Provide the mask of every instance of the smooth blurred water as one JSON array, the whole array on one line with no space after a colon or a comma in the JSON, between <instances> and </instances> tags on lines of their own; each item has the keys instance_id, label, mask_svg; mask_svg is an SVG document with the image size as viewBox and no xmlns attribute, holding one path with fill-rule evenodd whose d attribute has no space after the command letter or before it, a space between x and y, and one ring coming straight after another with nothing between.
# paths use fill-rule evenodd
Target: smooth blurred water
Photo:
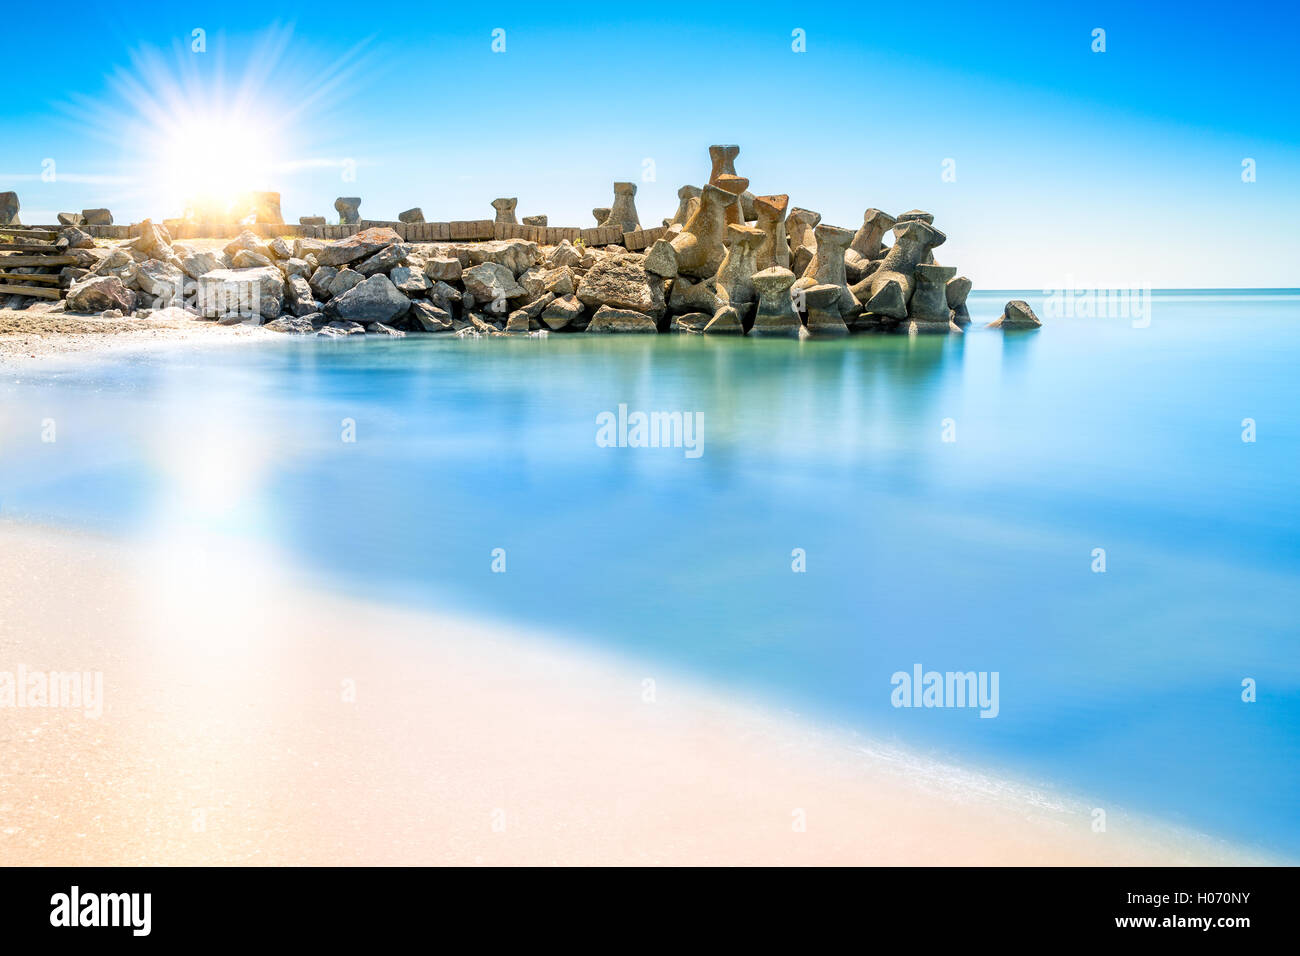
<instances>
[{"instance_id":1,"label":"smooth blurred water","mask_svg":"<svg viewBox=\"0 0 1300 956\"><path fill-rule=\"evenodd\" d=\"M135 535L231 533L288 552L333 588L514 618L675 666L950 760L1005 769L1095 799L1300 857L1300 576L1300 294L1224 294L1156 293L1149 328L1121 319L1048 319L1040 296L1024 293L1048 324L1041 332L1003 334L977 328L998 314L1009 293L972 295L976 326L964 337L859 336L836 342L576 335L531 339L280 340L264 345L156 352L93 365L35 366L0 378L0 506L5 514ZM1000 672L1000 716L981 720L975 710L892 708L890 675L919 663L927 669ZM703 455L691 460L679 449L597 447L596 416L623 403L633 410L703 412ZM506 549L507 573L491 573L492 549ZM1258 682L1258 702L1241 701L1243 678ZM792 549L806 550L807 573L791 572ZM54 419L58 441L41 442L42 420ZM1105 548L1107 573L1093 573L1093 549ZM1242 442L1245 418L1256 421L1257 442ZM355 420L356 442L342 442L343 419Z\"/></svg>"}]
</instances>

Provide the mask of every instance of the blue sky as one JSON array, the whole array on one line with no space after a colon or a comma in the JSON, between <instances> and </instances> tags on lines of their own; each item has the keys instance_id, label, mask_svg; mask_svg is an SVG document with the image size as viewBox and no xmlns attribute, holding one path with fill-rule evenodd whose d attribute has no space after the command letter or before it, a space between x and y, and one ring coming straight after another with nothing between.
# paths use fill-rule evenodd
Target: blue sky
<instances>
[{"instance_id":1,"label":"blue sky","mask_svg":"<svg viewBox=\"0 0 1300 956\"><path fill-rule=\"evenodd\" d=\"M37 37L60 57L23 95L0 102L0 188L19 191L25 222L52 221L54 212L107 204L120 222L179 215L179 191L198 178L236 172L282 192L285 218L332 213L336 195L361 195L363 216L385 219L418 204L429 219L486 218L497 195L519 196L519 214L547 213L554 225L590 225L590 208L611 203L613 180L638 181L637 205L646 226L673 212L678 186L707 179L709 143L740 143L739 170L757 194L784 192L834 225L857 226L866 207L931 210L950 239L936 257L973 278L977 288L1035 288L1061 285L1300 286L1300 86L1295 61L1296 5L1256 4L1231 12L1207 3L1158 4L1136 11L1123 4L899 5L483 4L386 3L369 19L362 6L320 0L309 4L228 3L212 8L95 5L74 18L53 21L28 4L6 14L14 35ZM206 30L206 52L190 51L194 29ZM1091 51L1095 28L1105 29L1106 52ZM492 30L505 30L505 52L492 52ZM1244 159L1255 160L1256 182L1242 182ZM806 53L791 50L795 29L805 31Z\"/></svg>"}]
</instances>

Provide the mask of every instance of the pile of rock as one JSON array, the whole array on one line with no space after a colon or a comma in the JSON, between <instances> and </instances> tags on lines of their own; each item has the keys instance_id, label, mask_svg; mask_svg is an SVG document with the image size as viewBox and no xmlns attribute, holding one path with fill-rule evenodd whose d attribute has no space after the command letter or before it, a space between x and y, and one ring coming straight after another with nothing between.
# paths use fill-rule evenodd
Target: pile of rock
<instances>
[{"instance_id":1,"label":"pile of rock","mask_svg":"<svg viewBox=\"0 0 1300 956\"><path fill-rule=\"evenodd\" d=\"M946 238L927 211L913 210L894 216L872 207L857 230L823 224L819 213L790 206L787 194L753 195L735 169L737 146L713 146L710 179L703 187L685 186L678 191L679 207L644 254L615 245L589 249L580 242L546 246L525 239L413 244L388 227L369 228L335 242L306 238L265 240L248 230L217 252L172 242L167 230L146 220L138 238L118 247L81 249L86 259L67 271L69 312L178 307L219 322L266 321L274 330L322 335L444 333L468 336L557 332L669 332L771 336L831 336L858 332L959 333L971 321L965 303L972 281L935 261L933 252ZM633 183L614 183L614 205L593 210L598 222L640 231ZM1016 305L999 324L1006 329L1030 327L1030 315ZM516 198L494 200L497 222L516 220ZM359 198L343 196L334 204L344 221L358 217ZM422 222L421 208L403 211L401 222Z\"/></svg>"}]
</instances>

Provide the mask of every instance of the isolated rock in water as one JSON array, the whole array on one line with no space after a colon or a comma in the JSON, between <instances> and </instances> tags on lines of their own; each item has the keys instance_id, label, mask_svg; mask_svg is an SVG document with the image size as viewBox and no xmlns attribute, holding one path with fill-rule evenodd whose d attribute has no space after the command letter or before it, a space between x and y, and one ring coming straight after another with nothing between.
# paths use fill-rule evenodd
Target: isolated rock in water
<instances>
[{"instance_id":1,"label":"isolated rock in water","mask_svg":"<svg viewBox=\"0 0 1300 956\"><path fill-rule=\"evenodd\" d=\"M942 243L946 238L943 233L921 220L901 221L894 226L895 242L875 272L851 289L868 312L900 319L907 317L907 304L912 294L915 270L932 248Z\"/></svg>"},{"instance_id":2,"label":"isolated rock in water","mask_svg":"<svg viewBox=\"0 0 1300 956\"><path fill-rule=\"evenodd\" d=\"M70 226L80 226L85 224L85 218L79 213L73 213L61 212L57 214L57 220L61 225Z\"/></svg>"},{"instance_id":3,"label":"isolated rock in water","mask_svg":"<svg viewBox=\"0 0 1300 956\"><path fill-rule=\"evenodd\" d=\"M278 317L283 310L284 298L284 280L278 269L272 265L249 269L217 269L204 274L198 280L196 306L201 315L212 318L232 316L272 318Z\"/></svg>"},{"instance_id":4,"label":"isolated rock in water","mask_svg":"<svg viewBox=\"0 0 1300 956\"><path fill-rule=\"evenodd\" d=\"M539 317L540 321L552 330L564 329L577 321L584 311L584 307L580 300L573 294L556 297L544 308Z\"/></svg>"},{"instance_id":5,"label":"isolated rock in water","mask_svg":"<svg viewBox=\"0 0 1300 956\"><path fill-rule=\"evenodd\" d=\"M430 302L422 300L413 300L410 306L409 317L414 320L423 331L431 333L452 331L454 327L451 313Z\"/></svg>"},{"instance_id":6,"label":"isolated rock in water","mask_svg":"<svg viewBox=\"0 0 1300 956\"><path fill-rule=\"evenodd\" d=\"M334 338L352 336L364 336L366 330L364 326L358 323L350 321L332 321L317 331L317 335Z\"/></svg>"},{"instance_id":7,"label":"isolated rock in water","mask_svg":"<svg viewBox=\"0 0 1300 956\"><path fill-rule=\"evenodd\" d=\"M495 210L495 222L505 224L517 224L517 219L515 213L518 201L517 198L500 198L492 200L492 205Z\"/></svg>"},{"instance_id":8,"label":"isolated rock in water","mask_svg":"<svg viewBox=\"0 0 1300 956\"><path fill-rule=\"evenodd\" d=\"M662 316L666 308L663 280L648 273L644 266L644 256L625 254L602 259L581 279L577 292L578 297L588 308L595 309L605 305L617 310L629 310L644 313L656 319Z\"/></svg>"},{"instance_id":9,"label":"isolated rock in water","mask_svg":"<svg viewBox=\"0 0 1300 956\"><path fill-rule=\"evenodd\" d=\"M544 214L523 217L522 223L527 226L544 227L548 226L548 216Z\"/></svg>"},{"instance_id":10,"label":"isolated rock in water","mask_svg":"<svg viewBox=\"0 0 1300 956\"><path fill-rule=\"evenodd\" d=\"M493 312L502 313L507 311L504 304L506 300L524 295L524 290L518 283L512 270L497 262L483 262L462 272L462 281L466 290L472 295L476 303L491 307Z\"/></svg>"},{"instance_id":11,"label":"isolated rock in water","mask_svg":"<svg viewBox=\"0 0 1300 956\"><path fill-rule=\"evenodd\" d=\"M758 336L797 336L801 325L799 318L793 307L790 296L791 288L796 279L791 270L777 266L755 273L752 277L752 284L758 296L758 304L750 334Z\"/></svg>"},{"instance_id":12,"label":"isolated rock in water","mask_svg":"<svg viewBox=\"0 0 1300 956\"><path fill-rule=\"evenodd\" d=\"M0 192L0 225L21 225L19 220L20 202L17 193L13 191Z\"/></svg>"},{"instance_id":13,"label":"isolated rock in water","mask_svg":"<svg viewBox=\"0 0 1300 956\"><path fill-rule=\"evenodd\" d=\"M645 267L648 272L667 278L675 277L677 273L677 260L670 241L665 239L657 239L646 256Z\"/></svg>"},{"instance_id":14,"label":"isolated rock in water","mask_svg":"<svg viewBox=\"0 0 1300 956\"><path fill-rule=\"evenodd\" d=\"M375 274L389 271L406 260L411 251L411 245L399 242L385 247L361 262L352 266L356 271L364 276L370 276Z\"/></svg>"},{"instance_id":15,"label":"isolated rock in water","mask_svg":"<svg viewBox=\"0 0 1300 956\"><path fill-rule=\"evenodd\" d=\"M405 333L382 323L375 322L367 325L365 329L367 334L377 335L389 337L404 337Z\"/></svg>"},{"instance_id":16,"label":"isolated rock in water","mask_svg":"<svg viewBox=\"0 0 1300 956\"><path fill-rule=\"evenodd\" d=\"M352 236L328 244L317 253L318 264L337 266L356 262L370 257L389 246L401 243L401 237L390 227L375 227L363 230Z\"/></svg>"},{"instance_id":17,"label":"isolated rock in water","mask_svg":"<svg viewBox=\"0 0 1300 956\"><path fill-rule=\"evenodd\" d=\"M488 241L475 244L468 249L469 262L475 265L487 262L499 263L509 268L513 276L518 276L539 262L541 257L539 245L535 242L518 239Z\"/></svg>"},{"instance_id":18,"label":"isolated rock in water","mask_svg":"<svg viewBox=\"0 0 1300 956\"><path fill-rule=\"evenodd\" d=\"M69 289L66 299L68 312L96 313L111 309L117 309L126 314L134 309L137 297L117 276L93 276L75 284Z\"/></svg>"},{"instance_id":19,"label":"isolated rock in water","mask_svg":"<svg viewBox=\"0 0 1300 956\"><path fill-rule=\"evenodd\" d=\"M807 329L810 335L819 336L844 335L850 332L841 314L839 286L830 284L821 284L802 290L802 296L807 315Z\"/></svg>"},{"instance_id":20,"label":"isolated rock in water","mask_svg":"<svg viewBox=\"0 0 1300 956\"><path fill-rule=\"evenodd\" d=\"M408 296L416 296L421 295L429 290L432 284L426 275L421 271L410 266L395 266L390 273L390 278L399 291Z\"/></svg>"},{"instance_id":21,"label":"isolated rock in water","mask_svg":"<svg viewBox=\"0 0 1300 956\"><path fill-rule=\"evenodd\" d=\"M787 216L786 224L790 256L790 266L797 276L801 276L814 256L816 249L815 229L822 219L820 213L798 207L791 207Z\"/></svg>"},{"instance_id":22,"label":"isolated rock in water","mask_svg":"<svg viewBox=\"0 0 1300 956\"><path fill-rule=\"evenodd\" d=\"M70 226L59 231L59 238L67 240L68 248L94 248L95 244L92 237L81 229L74 226Z\"/></svg>"},{"instance_id":23,"label":"isolated rock in water","mask_svg":"<svg viewBox=\"0 0 1300 956\"><path fill-rule=\"evenodd\" d=\"M386 275L376 273L341 295L331 299L326 309L326 313L339 319L363 323L387 323L407 313L411 301L400 292Z\"/></svg>"},{"instance_id":24,"label":"isolated rock in water","mask_svg":"<svg viewBox=\"0 0 1300 956\"><path fill-rule=\"evenodd\" d=\"M1012 300L1005 305L1003 314L988 325L988 328L1000 328L1004 330L1038 329L1043 325L1026 301L1020 300Z\"/></svg>"},{"instance_id":25,"label":"isolated rock in water","mask_svg":"<svg viewBox=\"0 0 1300 956\"><path fill-rule=\"evenodd\" d=\"M96 208L94 209L84 209L81 214L85 225L113 225L113 217L110 210L103 208Z\"/></svg>"},{"instance_id":26,"label":"isolated rock in water","mask_svg":"<svg viewBox=\"0 0 1300 956\"><path fill-rule=\"evenodd\" d=\"M398 213L398 221L405 223L421 223L426 222L422 209L418 207L415 207Z\"/></svg>"},{"instance_id":27,"label":"isolated rock in water","mask_svg":"<svg viewBox=\"0 0 1300 956\"><path fill-rule=\"evenodd\" d=\"M946 299L950 312L950 320L963 329L972 322L965 302L972 287L972 282L968 277L959 276L949 280L946 287Z\"/></svg>"},{"instance_id":28,"label":"isolated rock in water","mask_svg":"<svg viewBox=\"0 0 1300 956\"><path fill-rule=\"evenodd\" d=\"M639 311L615 308L606 305L600 307L592 318L586 332L591 333L657 333L656 321L649 316Z\"/></svg>"},{"instance_id":29,"label":"isolated rock in water","mask_svg":"<svg viewBox=\"0 0 1300 956\"><path fill-rule=\"evenodd\" d=\"M297 334L311 334L316 331L312 321L305 317L283 317L266 323L265 328L275 332Z\"/></svg>"},{"instance_id":30,"label":"isolated rock in water","mask_svg":"<svg viewBox=\"0 0 1300 956\"><path fill-rule=\"evenodd\" d=\"M754 206L757 219L757 227L763 231L765 238L756 251L756 266L761 271L776 266L788 269L790 261L785 219L789 198L787 194L755 197Z\"/></svg>"},{"instance_id":31,"label":"isolated rock in water","mask_svg":"<svg viewBox=\"0 0 1300 956\"><path fill-rule=\"evenodd\" d=\"M946 286L949 280L955 277L956 268L930 264L922 264L917 266L914 274L915 286L909 305L909 317L917 326L916 331L947 331L950 320L950 312L947 302Z\"/></svg>"},{"instance_id":32,"label":"isolated rock in water","mask_svg":"<svg viewBox=\"0 0 1300 956\"><path fill-rule=\"evenodd\" d=\"M882 240L885 233L895 225L896 220L891 216L878 209L868 208L864 214L863 224L856 232L845 255L846 275L850 283L856 283L869 274L872 262L884 257L884 249Z\"/></svg>"},{"instance_id":33,"label":"isolated rock in water","mask_svg":"<svg viewBox=\"0 0 1300 956\"><path fill-rule=\"evenodd\" d=\"M153 308L164 308L175 303L183 303L184 295L185 275L180 268L161 260L150 260L140 264L137 273L137 283L144 292L153 298Z\"/></svg>"},{"instance_id":34,"label":"isolated rock in water","mask_svg":"<svg viewBox=\"0 0 1300 956\"><path fill-rule=\"evenodd\" d=\"M339 215L341 224L356 224L360 222L359 209L361 197L337 197L334 203L334 207Z\"/></svg>"},{"instance_id":35,"label":"isolated rock in water","mask_svg":"<svg viewBox=\"0 0 1300 956\"><path fill-rule=\"evenodd\" d=\"M340 296L362 282L366 278L354 270L346 267L338 270L337 274L330 280L328 288L329 296L334 297Z\"/></svg>"},{"instance_id":36,"label":"isolated rock in water","mask_svg":"<svg viewBox=\"0 0 1300 956\"><path fill-rule=\"evenodd\" d=\"M725 236L727 210L736 203L736 195L711 184L703 189L700 200L700 207L683 228L680 234L670 242L676 256L678 274L700 279L714 276L726 253L723 241Z\"/></svg>"},{"instance_id":37,"label":"isolated rock in water","mask_svg":"<svg viewBox=\"0 0 1300 956\"><path fill-rule=\"evenodd\" d=\"M456 281L460 279L462 271L461 261L457 258L436 256L425 259L424 273L430 280Z\"/></svg>"},{"instance_id":38,"label":"isolated rock in water","mask_svg":"<svg viewBox=\"0 0 1300 956\"><path fill-rule=\"evenodd\" d=\"M728 306L721 306L702 331L707 334L733 334L740 335L744 333L743 323L739 313L735 308Z\"/></svg>"},{"instance_id":39,"label":"isolated rock in water","mask_svg":"<svg viewBox=\"0 0 1300 956\"><path fill-rule=\"evenodd\" d=\"M669 224L685 224L698 206L702 190L698 187L688 185L678 188L679 205L673 217L669 220Z\"/></svg>"},{"instance_id":40,"label":"isolated rock in water","mask_svg":"<svg viewBox=\"0 0 1300 956\"><path fill-rule=\"evenodd\" d=\"M757 296L752 279L756 271L756 256L758 248L767 236L762 229L745 225L731 224L727 227L727 251L717 273L717 298L722 305L731 305L743 314L756 302Z\"/></svg>"},{"instance_id":41,"label":"isolated rock in water","mask_svg":"<svg viewBox=\"0 0 1300 956\"><path fill-rule=\"evenodd\" d=\"M633 232L640 228L640 224L634 201L636 190L636 184L629 182L615 182L613 186L614 192L614 203L609 212L607 219L599 225L607 227L618 227L625 233Z\"/></svg>"}]
</instances>

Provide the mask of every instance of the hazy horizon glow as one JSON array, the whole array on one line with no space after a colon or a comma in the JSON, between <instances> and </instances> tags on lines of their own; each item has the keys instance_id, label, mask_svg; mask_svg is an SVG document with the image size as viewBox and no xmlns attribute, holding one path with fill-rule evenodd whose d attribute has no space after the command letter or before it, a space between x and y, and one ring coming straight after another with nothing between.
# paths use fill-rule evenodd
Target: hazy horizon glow
<instances>
[{"instance_id":1,"label":"hazy horizon glow","mask_svg":"<svg viewBox=\"0 0 1300 956\"><path fill-rule=\"evenodd\" d=\"M824 222L855 227L869 205L895 213L915 207L930 210L950 239L935 255L985 288L1148 286L1154 288L1300 287L1300 248L1293 225L1300 216L1300 128L1291 42L1300 14L1281 3L1236 19L1208 4L1159 5L1137 12L1118 4L1012 7L992 12L938 2L924 12L831 5L794 12L768 4L724 11L677 3L602 9L598 23L586 8L539 9L512 3L445 10L397 2L371 23L331 0L276 8L285 21L269 21L262 6L237 1L214 13L143 7L127 20L105 8L53 29L34 9L13 12L15 33L39 31L67 54L37 93L0 104L0 188L19 192L24 222L53 222L57 212L108 205L119 223L180 216L188 191L266 188L281 191L283 216L334 215L335 196L361 195L363 217L386 220L417 204L431 221L490 217L493 197L519 196L519 215L546 213L553 225L591 225L591 208L610 205L613 180L635 180L642 223L653 226L676 209L676 188L706 180L710 143L740 143L737 168L757 194L788 192L792 204L820 211ZM1106 52L1092 52L1095 28L1106 30ZM206 51L191 50L194 29L205 30ZM804 31L807 52L791 51L795 29ZM504 30L505 52L492 52L493 30ZM1254 160L1255 182L1242 181L1243 161ZM1250 241L1232 236L1232 226L1247 222Z\"/></svg>"}]
</instances>

